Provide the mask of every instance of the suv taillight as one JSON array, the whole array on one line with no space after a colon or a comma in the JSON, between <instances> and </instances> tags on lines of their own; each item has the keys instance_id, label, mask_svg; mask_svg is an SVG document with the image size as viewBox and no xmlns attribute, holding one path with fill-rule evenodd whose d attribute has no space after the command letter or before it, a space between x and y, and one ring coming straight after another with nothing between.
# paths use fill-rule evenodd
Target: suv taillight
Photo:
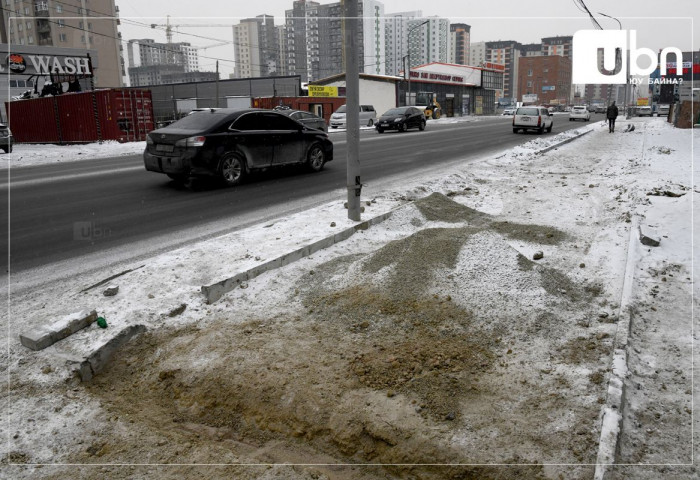
<instances>
[{"instance_id":1,"label":"suv taillight","mask_svg":"<svg viewBox=\"0 0 700 480\"><path fill-rule=\"evenodd\" d=\"M538 124L536 125L540 126L541 125L542 117L540 116L538 116Z\"/></svg>"},{"instance_id":2,"label":"suv taillight","mask_svg":"<svg viewBox=\"0 0 700 480\"><path fill-rule=\"evenodd\" d=\"M512 121L512 125L515 126L515 115L514 113Z\"/></svg>"},{"instance_id":3,"label":"suv taillight","mask_svg":"<svg viewBox=\"0 0 700 480\"><path fill-rule=\"evenodd\" d=\"M206 137L202 136L194 136L183 139L179 140L175 143L175 146L180 147L199 147L203 146L206 139Z\"/></svg>"}]
</instances>

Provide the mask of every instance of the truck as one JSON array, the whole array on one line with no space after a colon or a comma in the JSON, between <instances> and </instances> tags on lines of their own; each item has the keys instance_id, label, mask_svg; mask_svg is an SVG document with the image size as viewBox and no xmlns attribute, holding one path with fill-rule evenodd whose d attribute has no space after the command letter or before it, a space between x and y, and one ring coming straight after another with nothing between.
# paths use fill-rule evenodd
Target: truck
<instances>
[{"instance_id":1,"label":"truck","mask_svg":"<svg viewBox=\"0 0 700 480\"><path fill-rule=\"evenodd\" d=\"M423 110L426 118L426 120L431 119L438 119L441 115L441 107L437 99L437 94L434 92L418 92L416 95L416 108Z\"/></svg>"}]
</instances>

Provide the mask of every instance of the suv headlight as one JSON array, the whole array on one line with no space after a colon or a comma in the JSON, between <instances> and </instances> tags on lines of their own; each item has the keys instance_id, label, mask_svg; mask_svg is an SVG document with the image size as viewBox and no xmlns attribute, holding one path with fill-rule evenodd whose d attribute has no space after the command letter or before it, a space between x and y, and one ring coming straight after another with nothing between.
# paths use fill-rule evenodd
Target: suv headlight
<instances>
[{"instance_id":1,"label":"suv headlight","mask_svg":"<svg viewBox=\"0 0 700 480\"><path fill-rule=\"evenodd\" d=\"M399 122L403 120L403 118L401 117L397 117L399 118L395 118L394 121L395 122Z\"/></svg>"},{"instance_id":2,"label":"suv headlight","mask_svg":"<svg viewBox=\"0 0 700 480\"><path fill-rule=\"evenodd\" d=\"M147 135L147 137L146 141L147 145L153 145L155 143L150 135Z\"/></svg>"}]
</instances>

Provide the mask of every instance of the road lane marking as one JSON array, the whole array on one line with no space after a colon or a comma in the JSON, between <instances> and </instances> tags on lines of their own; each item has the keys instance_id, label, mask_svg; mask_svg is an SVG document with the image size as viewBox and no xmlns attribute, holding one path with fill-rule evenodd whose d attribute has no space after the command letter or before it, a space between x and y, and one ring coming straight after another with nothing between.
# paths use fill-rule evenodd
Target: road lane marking
<instances>
[{"instance_id":1,"label":"road lane marking","mask_svg":"<svg viewBox=\"0 0 700 480\"><path fill-rule=\"evenodd\" d=\"M17 188L21 187L39 185L67 180L100 176L113 173L119 173L133 171L146 171L143 166L137 166L133 167L126 167L100 171L66 175L54 176L46 178L27 180L17 180L3 181L0 185L0 190L11 188Z\"/></svg>"}]
</instances>

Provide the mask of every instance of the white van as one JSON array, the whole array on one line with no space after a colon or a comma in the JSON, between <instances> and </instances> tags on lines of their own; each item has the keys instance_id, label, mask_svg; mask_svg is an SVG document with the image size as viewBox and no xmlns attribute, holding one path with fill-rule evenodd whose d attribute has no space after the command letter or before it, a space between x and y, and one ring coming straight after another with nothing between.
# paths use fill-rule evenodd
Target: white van
<instances>
[{"instance_id":1,"label":"white van","mask_svg":"<svg viewBox=\"0 0 700 480\"><path fill-rule=\"evenodd\" d=\"M377 117L375 109L372 105L360 105L359 121L360 127L365 126L373 126L376 122ZM331 115L330 122L331 128L346 128L346 105L342 105Z\"/></svg>"}]
</instances>

